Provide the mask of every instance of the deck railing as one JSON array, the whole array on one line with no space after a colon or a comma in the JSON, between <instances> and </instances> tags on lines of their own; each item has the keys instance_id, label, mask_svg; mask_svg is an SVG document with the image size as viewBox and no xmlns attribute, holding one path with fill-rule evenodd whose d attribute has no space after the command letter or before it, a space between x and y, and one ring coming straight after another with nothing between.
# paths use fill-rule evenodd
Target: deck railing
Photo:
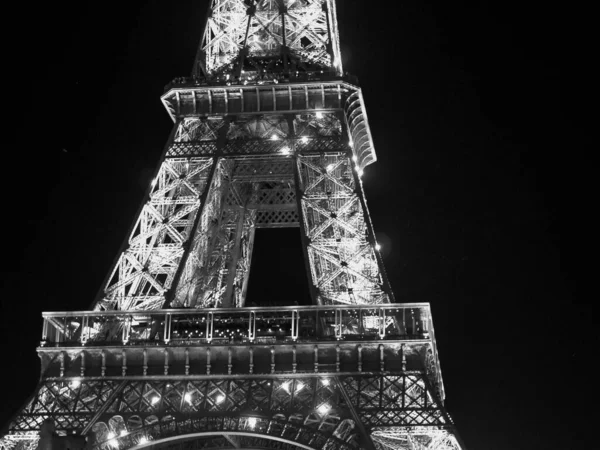
<instances>
[{"instance_id":1,"label":"deck railing","mask_svg":"<svg viewBox=\"0 0 600 450\"><path fill-rule=\"evenodd\" d=\"M302 341L376 339L428 339L431 328L429 306L425 303L387 305L293 306L273 308L252 307L229 309L222 308L200 309L168 309L143 311L44 312L43 319L42 346L151 344L186 345L197 343L270 343L280 341Z\"/></svg>"}]
</instances>

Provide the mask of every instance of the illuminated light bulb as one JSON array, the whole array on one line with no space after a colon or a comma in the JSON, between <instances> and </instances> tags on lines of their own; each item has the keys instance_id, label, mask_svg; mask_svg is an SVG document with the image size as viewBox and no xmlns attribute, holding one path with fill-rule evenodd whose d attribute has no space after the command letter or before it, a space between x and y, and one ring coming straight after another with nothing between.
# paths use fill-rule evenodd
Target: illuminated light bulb
<instances>
[{"instance_id":1,"label":"illuminated light bulb","mask_svg":"<svg viewBox=\"0 0 600 450\"><path fill-rule=\"evenodd\" d=\"M283 147L280 151L280 153L285 154L290 154L291 152L290 148L288 147Z\"/></svg>"},{"instance_id":2,"label":"illuminated light bulb","mask_svg":"<svg viewBox=\"0 0 600 450\"><path fill-rule=\"evenodd\" d=\"M123 437L127 435L127 431L126 430L122 430L120 433L120 437Z\"/></svg>"},{"instance_id":3,"label":"illuminated light bulb","mask_svg":"<svg viewBox=\"0 0 600 450\"><path fill-rule=\"evenodd\" d=\"M361 177L362 177L363 173L363 170L362 169L358 169L358 176Z\"/></svg>"},{"instance_id":4,"label":"illuminated light bulb","mask_svg":"<svg viewBox=\"0 0 600 450\"><path fill-rule=\"evenodd\" d=\"M316 113L316 118L321 119L323 117L323 113L319 111L317 112Z\"/></svg>"},{"instance_id":5,"label":"illuminated light bulb","mask_svg":"<svg viewBox=\"0 0 600 450\"><path fill-rule=\"evenodd\" d=\"M308 137L306 136L302 136L300 140L301 140L302 143L306 144L308 141Z\"/></svg>"},{"instance_id":6,"label":"illuminated light bulb","mask_svg":"<svg viewBox=\"0 0 600 450\"><path fill-rule=\"evenodd\" d=\"M151 399L151 404L153 405L157 404L160 400L161 399L157 396L153 396Z\"/></svg>"},{"instance_id":7,"label":"illuminated light bulb","mask_svg":"<svg viewBox=\"0 0 600 450\"><path fill-rule=\"evenodd\" d=\"M289 393L290 391L289 386L290 388L290 382L288 381L286 382L282 385L282 387L285 391Z\"/></svg>"},{"instance_id":8,"label":"illuminated light bulb","mask_svg":"<svg viewBox=\"0 0 600 450\"><path fill-rule=\"evenodd\" d=\"M271 137L272 138L270 139L274 141L279 139L279 137L275 134L274 133Z\"/></svg>"},{"instance_id":9,"label":"illuminated light bulb","mask_svg":"<svg viewBox=\"0 0 600 450\"><path fill-rule=\"evenodd\" d=\"M351 140L349 140L349 146L352 147L353 147L353 141Z\"/></svg>"},{"instance_id":10,"label":"illuminated light bulb","mask_svg":"<svg viewBox=\"0 0 600 450\"><path fill-rule=\"evenodd\" d=\"M116 436L114 432L109 432L107 436L109 440L114 439Z\"/></svg>"},{"instance_id":11,"label":"illuminated light bulb","mask_svg":"<svg viewBox=\"0 0 600 450\"><path fill-rule=\"evenodd\" d=\"M69 383L69 387L73 388L77 388L79 387L81 383L80 380L74 380Z\"/></svg>"},{"instance_id":12,"label":"illuminated light bulb","mask_svg":"<svg viewBox=\"0 0 600 450\"><path fill-rule=\"evenodd\" d=\"M139 444L143 445L147 443L148 441L148 439L144 436L142 436L139 441Z\"/></svg>"},{"instance_id":13,"label":"illuminated light bulb","mask_svg":"<svg viewBox=\"0 0 600 450\"><path fill-rule=\"evenodd\" d=\"M326 378L322 379L322 384L325 386L329 386L330 382L330 380Z\"/></svg>"},{"instance_id":14,"label":"illuminated light bulb","mask_svg":"<svg viewBox=\"0 0 600 450\"><path fill-rule=\"evenodd\" d=\"M334 168L335 167L334 164L330 164L326 167L326 171L329 172L331 172Z\"/></svg>"},{"instance_id":15,"label":"illuminated light bulb","mask_svg":"<svg viewBox=\"0 0 600 450\"><path fill-rule=\"evenodd\" d=\"M218 395L216 398L216 403L221 403L225 400L225 396L223 395Z\"/></svg>"},{"instance_id":16,"label":"illuminated light bulb","mask_svg":"<svg viewBox=\"0 0 600 450\"><path fill-rule=\"evenodd\" d=\"M191 403L192 399L192 395L190 393L186 393L184 396L184 400L189 403Z\"/></svg>"},{"instance_id":17,"label":"illuminated light bulb","mask_svg":"<svg viewBox=\"0 0 600 450\"><path fill-rule=\"evenodd\" d=\"M250 417L247 422L249 427L252 428L254 428L256 425L257 419L254 417Z\"/></svg>"},{"instance_id":18,"label":"illuminated light bulb","mask_svg":"<svg viewBox=\"0 0 600 450\"><path fill-rule=\"evenodd\" d=\"M375 246L375 247L377 251L381 250L381 246L378 242Z\"/></svg>"},{"instance_id":19,"label":"illuminated light bulb","mask_svg":"<svg viewBox=\"0 0 600 450\"><path fill-rule=\"evenodd\" d=\"M320 405L317 409L317 410L321 415L325 415L329 412L330 408L330 407L327 403Z\"/></svg>"},{"instance_id":20,"label":"illuminated light bulb","mask_svg":"<svg viewBox=\"0 0 600 450\"><path fill-rule=\"evenodd\" d=\"M304 384L302 382L298 382L296 386L296 392L298 392L304 388Z\"/></svg>"},{"instance_id":21,"label":"illuminated light bulb","mask_svg":"<svg viewBox=\"0 0 600 450\"><path fill-rule=\"evenodd\" d=\"M358 159L356 155L355 154L352 158L353 161L356 162L358 161Z\"/></svg>"}]
</instances>

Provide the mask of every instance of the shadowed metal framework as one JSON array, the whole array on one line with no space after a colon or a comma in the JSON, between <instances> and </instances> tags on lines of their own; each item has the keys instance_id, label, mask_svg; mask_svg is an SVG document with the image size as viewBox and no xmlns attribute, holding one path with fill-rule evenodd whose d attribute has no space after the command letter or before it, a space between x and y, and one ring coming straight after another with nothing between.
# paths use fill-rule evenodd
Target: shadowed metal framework
<instances>
[{"instance_id":1,"label":"shadowed metal framework","mask_svg":"<svg viewBox=\"0 0 600 450\"><path fill-rule=\"evenodd\" d=\"M141 210L118 257L90 311L44 313L42 339L38 352L43 365L39 387L2 433L1 449L82 448L108 450L139 448L192 449L232 448L412 450L461 448L454 426L443 405L444 392L429 305L425 303L396 303L384 269L361 182L362 170L376 159L361 91L355 79L342 71L334 0L212 0L191 77L173 79L161 99L175 124ZM275 308L247 307L246 298L256 228L299 227L313 305Z\"/></svg>"}]
</instances>

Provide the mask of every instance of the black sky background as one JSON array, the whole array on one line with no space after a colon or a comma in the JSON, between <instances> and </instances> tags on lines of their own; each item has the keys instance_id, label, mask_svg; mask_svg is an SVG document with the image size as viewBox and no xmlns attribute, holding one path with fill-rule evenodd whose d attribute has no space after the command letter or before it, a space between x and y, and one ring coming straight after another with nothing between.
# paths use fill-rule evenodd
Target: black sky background
<instances>
[{"instance_id":1,"label":"black sky background","mask_svg":"<svg viewBox=\"0 0 600 450\"><path fill-rule=\"evenodd\" d=\"M598 339L591 331L595 323L593 300L576 298L577 242L582 183L576 172L581 160L578 125L573 123L568 98L581 87L565 84L564 70L573 70L575 56L564 35L574 29L562 6L511 2L429 2L409 0L393 2L337 1L344 69L360 79L379 162L367 168L363 177L368 204L392 286L399 301L431 303L447 397L446 404L468 449L567 449L583 445L592 430L587 423L594 368L591 362ZM92 302L123 241L150 182L172 125L158 98L171 78L189 74L205 19L206 1L180 0L176 2L130 0L126 2L58 2L34 9L24 4L20 16L29 30L9 41L12 81L3 87L19 108L8 133L17 139L5 148L5 247L1 309L5 376L12 382L5 389L0 421L3 425L35 388L40 372L35 350L41 334L41 310L85 310ZM268 298L303 296L302 253L296 229L258 236L249 295ZM289 257L289 266L278 262Z\"/></svg>"}]
</instances>

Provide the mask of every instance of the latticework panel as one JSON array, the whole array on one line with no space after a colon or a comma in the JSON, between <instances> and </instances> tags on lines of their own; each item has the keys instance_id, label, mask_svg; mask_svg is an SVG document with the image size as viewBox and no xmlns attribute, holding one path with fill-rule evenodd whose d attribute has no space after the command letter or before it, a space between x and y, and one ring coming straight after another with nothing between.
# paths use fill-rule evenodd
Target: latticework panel
<instances>
[{"instance_id":1,"label":"latticework panel","mask_svg":"<svg viewBox=\"0 0 600 450\"><path fill-rule=\"evenodd\" d=\"M392 374L328 375L301 376L291 373L287 376L243 378L193 378L175 377L171 379L50 379L43 382L33 399L10 425L9 434L1 440L6 449L18 442L33 442L44 420L51 419L58 433L65 435L93 432L95 448L106 450L116 447L122 449L175 436L185 437L194 433L213 434L214 439L229 434L236 436L259 434L264 438L275 437L316 449L324 448L335 449L365 447L370 436L378 449L418 449L454 450L460 448L453 432L453 425L422 372Z\"/></svg>"},{"instance_id":2,"label":"latticework panel","mask_svg":"<svg viewBox=\"0 0 600 450\"><path fill-rule=\"evenodd\" d=\"M242 0L213 0L211 4L211 12L205 29L199 57L195 64L202 66L211 74L231 67L240 55L240 50L245 49L245 57L258 64L266 58L280 57L285 53L299 60L299 64L311 64L335 70L342 73L335 3L331 0L318 0L310 2L303 0L261 0L254 2L246 2Z\"/></svg>"},{"instance_id":3,"label":"latticework panel","mask_svg":"<svg viewBox=\"0 0 600 450\"><path fill-rule=\"evenodd\" d=\"M455 435L448 431L422 427L414 427L410 428L402 427L395 427L384 429L375 429L371 436L378 450L460 450L461 447Z\"/></svg>"},{"instance_id":4,"label":"latticework panel","mask_svg":"<svg viewBox=\"0 0 600 450\"><path fill-rule=\"evenodd\" d=\"M153 309L162 307L165 300L164 295L171 285L183 253L183 245L190 235L196 214L200 206L200 199L205 189L213 159L203 158L173 159L164 160L152 186L150 196L135 224L129 240L129 246L119 257L117 262L109 277L102 300L95 305L95 309Z\"/></svg>"},{"instance_id":5,"label":"latticework panel","mask_svg":"<svg viewBox=\"0 0 600 450\"><path fill-rule=\"evenodd\" d=\"M311 268L312 281L318 290L319 302L323 304L376 304L389 302L388 294L384 290L384 282L376 253L376 243L357 190L356 180L351 159L344 154L329 154L316 156L304 155L297 157L298 176L300 185L302 213L302 219L308 243L307 251Z\"/></svg>"}]
</instances>

